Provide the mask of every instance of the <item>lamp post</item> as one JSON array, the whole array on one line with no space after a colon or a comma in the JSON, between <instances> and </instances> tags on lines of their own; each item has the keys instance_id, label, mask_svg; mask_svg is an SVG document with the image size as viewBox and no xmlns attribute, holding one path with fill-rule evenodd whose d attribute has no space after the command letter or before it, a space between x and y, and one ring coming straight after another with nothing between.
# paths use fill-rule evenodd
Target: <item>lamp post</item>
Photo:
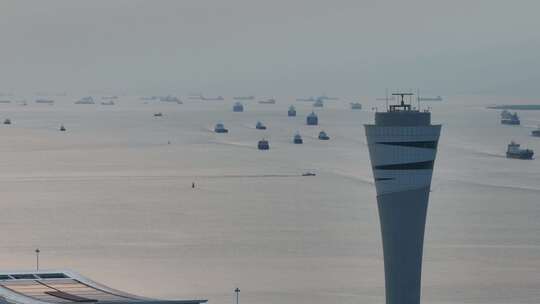
<instances>
[{"instance_id":1,"label":"lamp post","mask_svg":"<svg viewBox=\"0 0 540 304\"><path fill-rule=\"evenodd\" d=\"M40 250L38 247L35 251L36 255L36 271L39 271L39 256Z\"/></svg>"},{"instance_id":2,"label":"lamp post","mask_svg":"<svg viewBox=\"0 0 540 304\"><path fill-rule=\"evenodd\" d=\"M236 304L240 303L239 302L239 296L240 290L241 289L237 288L233 291L236 293Z\"/></svg>"}]
</instances>

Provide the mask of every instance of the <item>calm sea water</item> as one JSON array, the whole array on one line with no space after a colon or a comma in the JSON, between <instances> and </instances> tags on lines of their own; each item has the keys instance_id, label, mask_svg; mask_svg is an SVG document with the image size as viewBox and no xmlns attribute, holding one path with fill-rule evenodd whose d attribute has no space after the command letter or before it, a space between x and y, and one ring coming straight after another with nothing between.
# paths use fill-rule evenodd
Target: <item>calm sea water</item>
<instances>
[{"instance_id":1,"label":"calm sea water","mask_svg":"<svg viewBox=\"0 0 540 304\"><path fill-rule=\"evenodd\" d=\"M11 118L13 125L0 125L0 269L10 270L33 269L35 248L40 247L42 268L74 270L119 289L158 298L207 298L213 303L233 303L234 287L241 287L241 303L384 303L384 283L381 242L375 195L363 126L373 121L372 99L362 99L364 111L349 110L350 99L327 102L323 109L318 109L321 127L305 127L305 116L312 110L311 104L281 97L274 106L247 102L245 113L231 113L232 101L186 101L183 105L143 102L134 97L121 97L115 106L73 105L74 98L60 97L55 106L0 104L0 120ZM498 111L484 109L486 104L520 102L514 99L479 97L454 97L443 103L432 102L433 122L444 124L434 176L425 241L422 296L424 303L540 303L540 160L525 161L505 159L504 152L511 139L540 153L540 139L528 135L540 122L540 111L519 111L523 126L501 126ZM255 149L258 139L269 138L271 150L264 152ZM216 134L211 131L216 122L224 122L230 134ZM296 104L299 116L291 119L285 115L289 104ZM304 138L304 145L292 145L292 137L297 130ZM327 143L315 138L322 128L332 137ZM270 128L265 132L253 128L258 119ZM317 173L317 177L300 177L307 169ZM163 118L152 117L154 112L163 112ZM63 122L68 132L57 131Z\"/></svg>"}]
</instances>

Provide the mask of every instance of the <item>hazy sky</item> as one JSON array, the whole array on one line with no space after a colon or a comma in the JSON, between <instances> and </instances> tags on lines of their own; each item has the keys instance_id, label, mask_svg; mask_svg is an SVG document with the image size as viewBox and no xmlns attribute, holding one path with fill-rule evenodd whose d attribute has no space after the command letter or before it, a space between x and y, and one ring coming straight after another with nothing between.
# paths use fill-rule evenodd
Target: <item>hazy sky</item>
<instances>
[{"instance_id":1,"label":"hazy sky","mask_svg":"<svg viewBox=\"0 0 540 304\"><path fill-rule=\"evenodd\" d=\"M311 95L325 92L330 95L353 95L384 94L384 87L419 87L426 91L441 95L464 94L534 95L540 81L540 1L455 0L441 1L392 1L248 0L184 1L136 0L48 1L1 0L0 5L0 91L18 93L67 91L71 93L100 92L138 94L185 94L200 92L208 94Z\"/></svg>"}]
</instances>

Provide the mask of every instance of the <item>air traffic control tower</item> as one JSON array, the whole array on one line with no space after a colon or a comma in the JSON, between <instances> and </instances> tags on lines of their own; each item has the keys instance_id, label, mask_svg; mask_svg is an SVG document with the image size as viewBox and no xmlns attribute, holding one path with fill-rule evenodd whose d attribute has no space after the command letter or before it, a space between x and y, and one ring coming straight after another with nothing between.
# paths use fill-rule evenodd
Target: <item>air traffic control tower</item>
<instances>
[{"instance_id":1,"label":"air traffic control tower","mask_svg":"<svg viewBox=\"0 0 540 304\"><path fill-rule=\"evenodd\" d=\"M383 244L386 294L386 304L420 304L423 243L427 208L433 169L441 125L431 125L431 112L412 108L405 100L405 96L412 98L410 93L399 93L401 100L399 104L389 106L385 112L375 112L375 124L365 126L376 189Z\"/></svg>"}]
</instances>

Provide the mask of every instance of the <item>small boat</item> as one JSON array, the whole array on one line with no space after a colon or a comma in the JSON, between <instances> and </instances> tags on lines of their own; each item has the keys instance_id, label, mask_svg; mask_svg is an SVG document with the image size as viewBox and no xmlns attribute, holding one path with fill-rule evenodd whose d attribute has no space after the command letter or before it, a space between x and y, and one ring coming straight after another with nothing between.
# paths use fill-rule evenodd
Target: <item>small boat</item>
<instances>
[{"instance_id":1,"label":"small boat","mask_svg":"<svg viewBox=\"0 0 540 304\"><path fill-rule=\"evenodd\" d=\"M536 137L540 137L540 124L536 130L531 131L531 135Z\"/></svg>"},{"instance_id":2,"label":"small boat","mask_svg":"<svg viewBox=\"0 0 540 304\"><path fill-rule=\"evenodd\" d=\"M66 129L63 124L62 124L59 129L59 130L63 132L64 131L66 131Z\"/></svg>"},{"instance_id":3,"label":"small boat","mask_svg":"<svg viewBox=\"0 0 540 304\"><path fill-rule=\"evenodd\" d=\"M294 106L292 105L291 105L288 110L288 116L291 117L295 117L297 113L296 114L296 110Z\"/></svg>"},{"instance_id":4,"label":"small boat","mask_svg":"<svg viewBox=\"0 0 540 304\"><path fill-rule=\"evenodd\" d=\"M303 144L303 140L300 134L298 133L296 133L293 138L293 143L296 144Z\"/></svg>"},{"instance_id":5,"label":"small boat","mask_svg":"<svg viewBox=\"0 0 540 304\"><path fill-rule=\"evenodd\" d=\"M520 144L518 144L513 141L508 145L506 154L507 158L522 159L532 159L532 158L534 154L533 150L527 149L522 149L520 148Z\"/></svg>"},{"instance_id":6,"label":"small boat","mask_svg":"<svg viewBox=\"0 0 540 304\"><path fill-rule=\"evenodd\" d=\"M326 133L325 131L320 131L319 136L318 134L318 139L321 140L329 140L330 138Z\"/></svg>"},{"instance_id":7,"label":"small boat","mask_svg":"<svg viewBox=\"0 0 540 304\"><path fill-rule=\"evenodd\" d=\"M236 102L233 106L233 112L242 112L244 111L244 107L242 103L238 102Z\"/></svg>"},{"instance_id":8,"label":"small boat","mask_svg":"<svg viewBox=\"0 0 540 304\"><path fill-rule=\"evenodd\" d=\"M302 176L316 176L316 174L312 172L308 171L303 173L302 172Z\"/></svg>"},{"instance_id":9,"label":"small boat","mask_svg":"<svg viewBox=\"0 0 540 304\"><path fill-rule=\"evenodd\" d=\"M11 120L8 118L9 119L5 119L3 123L5 125L10 125L11 124Z\"/></svg>"},{"instance_id":10,"label":"small boat","mask_svg":"<svg viewBox=\"0 0 540 304\"><path fill-rule=\"evenodd\" d=\"M218 123L215 125L214 132L217 133L228 133L228 129L225 128L223 123Z\"/></svg>"},{"instance_id":11,"label":"small boat","mask_svg":"<svg viewBox=\"0 0 540 304\"><path fill-rule=\"evenodd\" d=\"M257 146L259 150L268 150L270 149L268 140L264 139L263 139L259 141Z\"/></svg>"},{"instance_id":12,"label":"small boat","mask_svg":"<svg viewBox=\"0 0 540 304\"><path fill-rule=\"evenodd\" d=\"M258 121L256 125L256 129L261 130L266 130L267 128L262 122Z\"/></svg>"},{"instance_id":13,"label":"small boat","mask_svg":"<svg viewBox=\"0 0 540 304\"><path fill-rule=\"evenodd\" d=\"M355 103L350 103L351 109L354 110L361 110L362 108L362 104L357 102L353 102Z\"/></svg>"},{"instance_id":14,"label":"small boat","mask_svg":"<svg viewBox=\"0 0 540 304\"><path fill-rule=\"evenodd\" d=\"M306 120L306 124L309 125L318 125L318 117L313 111L307 116Z\"/></svg>"},{"instance_id":15,"label":"small boat","mask_svg":"<svg viewBox=\"0 0 540 304\"><path fill-rule=\"evenodd\" d=\"M153 116L156 117L161 117L164 115L160 112L156 113L155 112Z\"/></svg>"},{"instance_id":16,"label":"small boat","mask_svg":"<svg viewBox=\"0 0 540 304\"><path fill-rule=\"evenodd\" d=\"M517 114L518 113L511 114L511 113L507 111L503 111L501 114L501 124L512 125L520 125L520 120Z\"/></svg>"}]
</instances>

